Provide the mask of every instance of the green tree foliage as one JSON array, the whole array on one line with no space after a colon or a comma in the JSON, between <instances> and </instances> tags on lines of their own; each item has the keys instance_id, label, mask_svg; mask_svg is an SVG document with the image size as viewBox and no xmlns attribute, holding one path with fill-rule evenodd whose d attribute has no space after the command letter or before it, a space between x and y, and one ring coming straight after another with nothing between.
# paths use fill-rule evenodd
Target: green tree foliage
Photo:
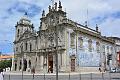
<instances>
[{"instance_id":1,"label":"green tree foliage","mask_svg":"<svg viewBox=\"0 0 120 80\"><path fill-rule=\"evenodd\" d=\"M12 66L12 60L2 60L4 61L0 61L0 68L3 69L7 68Z\"/></svg>"}]
</instances>

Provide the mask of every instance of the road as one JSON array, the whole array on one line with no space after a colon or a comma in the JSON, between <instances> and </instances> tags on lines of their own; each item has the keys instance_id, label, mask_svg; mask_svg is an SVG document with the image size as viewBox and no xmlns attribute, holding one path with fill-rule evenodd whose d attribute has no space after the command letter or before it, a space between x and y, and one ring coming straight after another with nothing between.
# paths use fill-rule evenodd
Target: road
<instances>
[{"instance_id":1,"label":"road","mask_svg":"<svg viewBox=\"0 0 120 80\"><path fill-rule=\"evenodd\" d=\"M120 80L120 73L107 73L101 74L103 73L96 74L96 73L82 74L74 74L72 73L68 74L70 73L66 74L62 73L64 74L59 74L59 80ZM34 74L26 74L23 76L23 80L55 80L56 78L55 79L55 74L48 74L44 75L40 74L41 75L37 74L33 75ZM5 76L4 74L4 80L22 80L22 76L19 74L17 74L13 75L15 74L10 75L6 74Z\"/></svg>"}]
</instances>

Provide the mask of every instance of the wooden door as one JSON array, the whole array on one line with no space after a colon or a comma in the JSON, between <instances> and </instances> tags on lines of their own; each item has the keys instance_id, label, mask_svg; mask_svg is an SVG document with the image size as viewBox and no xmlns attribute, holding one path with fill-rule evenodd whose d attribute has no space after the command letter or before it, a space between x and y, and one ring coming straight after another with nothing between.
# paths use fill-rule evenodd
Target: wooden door
<instances>
[{"instance_id":1,"label":"wooden door","mask_svg":"<svg viewBox=\"0 0 120 80\"><path fill-rule=\"evenodd\" d=\"M53 72L53 55L50 54L48 57L48 72L54 73Z\"/></svg>"}]
</instances>

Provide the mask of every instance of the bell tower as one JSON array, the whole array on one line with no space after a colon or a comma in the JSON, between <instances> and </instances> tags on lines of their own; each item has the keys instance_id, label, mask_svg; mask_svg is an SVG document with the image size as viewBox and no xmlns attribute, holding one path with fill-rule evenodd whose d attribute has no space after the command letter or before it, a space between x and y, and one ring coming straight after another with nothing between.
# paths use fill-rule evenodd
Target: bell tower
<instances>
[{"instance_id":1,"label":"bell tower","mask_svg":"<svg viewBox=\"0 0 120 80\"><path fill-rule=\"evenodd\" d=\"M27 14L26 12L23 17L18 21L15 27L16 27L16 32L15 39L16 41L22 36L25 31L33 32L34 30L33 23L32 25L31 21L28 19Z\"/></svg>"}]
</instances>

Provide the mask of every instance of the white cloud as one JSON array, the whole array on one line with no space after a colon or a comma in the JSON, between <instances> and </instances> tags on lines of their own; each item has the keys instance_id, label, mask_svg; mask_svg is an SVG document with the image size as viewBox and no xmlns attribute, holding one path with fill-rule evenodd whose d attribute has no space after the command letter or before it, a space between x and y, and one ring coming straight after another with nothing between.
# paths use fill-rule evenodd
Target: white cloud
<instances>
[{"instance_id":1,"label":"white cloud","mask_svg":"<svg viewBox=\"0 0 120 80\"><path fill-rule=\"evenodd\" d=\"M103 35L111 36L115 36L116 38L116 36L120 37L120 31L119 33L120 27L119 28L120 19L108 18L105 22L100 25L101 27L101 31Z\"/></svg>"},{"instance_id":2,"label":"white cloud","mask_svg":"<svg viewBox=\"0 0 120 80\"><path fill-rule=\"evenodd\" d=\"M119 24L119 22L120 24L119 19L115 18L111 18L114 16L109 14L120 12L120 4L119 6L120 0L73 0L75 1L71 0L62 0L63 2L64 8L66 8L67 12L69 17L78 22L82 23L86 22L84 21L87 20L87 8L88 10L88 15L89 23L91 28L95 28L95 26L92 26L96 24L95 21L90 21L93 20L94 18L101 17L103 20L102 19L100 23L99 21L100 30L101 28L102 34L103 34L107 36L116 36L120 37L120 32L116 30L119 30L120 29Z\"/></svg>"}]
</instances>

